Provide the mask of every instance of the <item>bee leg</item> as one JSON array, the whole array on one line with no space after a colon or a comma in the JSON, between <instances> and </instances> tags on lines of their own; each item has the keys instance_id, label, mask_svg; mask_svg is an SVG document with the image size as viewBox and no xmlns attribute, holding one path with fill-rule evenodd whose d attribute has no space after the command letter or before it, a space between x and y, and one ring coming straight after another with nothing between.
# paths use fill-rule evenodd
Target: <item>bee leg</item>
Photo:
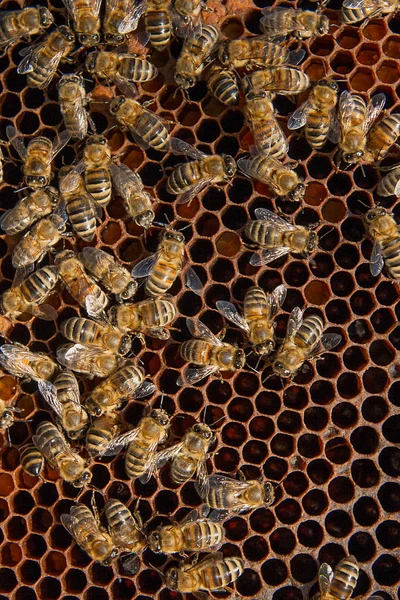
<instances>
[{"instance_id":1,"label":"bee leg","mask_svg":"<svg viewBox=\"0 0 400 600\"><path fill-rule=\"evenodd\" d=\"M242 470L239 468L237 471L237 475L239 476L239 480L242 481L246 481L246 478Z\"/></svg>"},{"instance_id":2,"label":"bee leg","mask_svg":"<svg viewBox=\"0 0 400 600\"><path fill-rule=\"evenodd\" d=\"M87 118L89 126L92 132L95 134L97 133L96 127L94 122L90 114L87 114Z\"/></svg>"},{"instance_id":3,"label":"bee leg","mask_svg":"<svg viewBox=\"0 0 400 600\"><path fill-rule=\"evenodd\" d=\"M228 326L224 325L220 332L217 335L218 339L222 339L221 340L225 337L226 333L227 327Z\"/></svg>"}]
</instances>

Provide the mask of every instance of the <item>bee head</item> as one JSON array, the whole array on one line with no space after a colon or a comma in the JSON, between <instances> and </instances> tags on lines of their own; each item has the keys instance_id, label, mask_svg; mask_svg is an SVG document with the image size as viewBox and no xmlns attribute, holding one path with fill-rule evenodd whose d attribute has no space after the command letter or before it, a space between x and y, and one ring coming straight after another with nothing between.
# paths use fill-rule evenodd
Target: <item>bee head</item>
<instances>
[{"instance_id":1,"label":"bee head","mask_svg":"<svg viewBox=\"0 0 400 600\"><path fill-rule=\"evenodd\" d=\"M194 78L190 77L185 77L177 73L174 78L176 83L178 87L185 89L188 89L194 86L196 82Z\"/></svg>"},{"instance_id":2,"label":"bee head","mask_svg":"<svg viewBox=\"0 0 400 600\"><path fill-rule=\"evenodd\" d=\"M114 45L114 46L122 44L125 40L126 39L124 35L105 34L104 38L106 43L110 45Z\"/></svg>"},{"instance_id":3,"label":"bee head","mask_svg":"<svg viewBox=\"0 0 400 600\"><path fill-rule=\"evenodd\" d=\"M7 429L13 425L14 421L14 415L12 411L10 410L5 410L0 418L0 430L3 430Z\"/></svg>"},{"instance_id":4,"label":"bee head","mask_svg":"<svg viewBox=\"0 0 400 600\"><path fill-rule=\"evenodd\" d=\"M274 349L275 345L273 341L269 340L255 345L254 350L255 353L261 356L265 355L269 355Z\"/></svg>"},{"instance_id":5,"label":"bee head","mask_svg":"<svg viewBox=\"0 0 400 600\"><path fill-rule=\"evenodd\" d=\"M125 98L121 96L122 97L117 97L110 103L109 110L111 115L116 115L119 110L126 100ZM91 53L94 54L96 53Z\"/></svg>"},{"instance_id":6,"label":"bee head","mask_svg":"<svg viewBox=\"0 0 400 600\"><path fill-rule=\"evenodd\" d=\"M75 35L73 31L68 27L64 25L60 25L62 26L59 26L58 30L69 43L74 43L75 39Z\"/></svg>"},{"instance_id":7,"label":"bee head","mask_svg":"<svg viewBox=\"0 0 400 600\"><path fill-rule=\"evenodd\" d=\"M198 434L202 436L203 438L207 440L211 440L214 438L214 434L209 426L203 423L198 423L193 426L193 431Z\"/></svg>"},{"instance_id":8,"label":"bee head","mask_svg":"<svg viewBox=\"0 0 400 600\"><path fill-rule=\"evenodd\" d=\"M176 567L171 567L173 568L169 569L166 575L166 587L172 590L176 590L178 585L178 568Z\"/></svg>"},{"instance_id":9,"label":"bee head","mask_svg":"<svg viewBox=\"0 0 400 600\"><path fill-rule=\"evenodd\" d=\"M219 61L220 61L222 65L227 66L229 65L229 58L228 47L226 43L225 43L220 46L220 48L218 54Z\"/></svg>"},{"instance_id":10,"label":"bee head","mask_svg":"<svg viewBox=\"0 0 400 600\"><path fill-rule=\"evenodd\" d=\"M97 52L92 52L88 54L88 55L85 62L87 71L90 73L94 73L96 68L97 58L99 53Z\"/></svg>"},{"instance_id":11,"label":"bee head","mask_svg":"<svg viewBox=\"0 0 400 600\"><path fill-rule=\"evenodd\" d=\"M136 281L131 281L121 293L117 295L117 301L120 302L131 299L135 294L137 290L138 287ZM114 313L115 315L115 310Z\"/></svg>"},{"instance_id":12,"label":"bee head","mask_svg":"<svg viewBox=\"0 0 400 600\"><path fill-rule=\"evenodd\" d=\"M309 239L306 248L307 253L311 253L314 252L318 242L318 237L316 233L315 232L311 232L309 236Z\"/></svg>"},{"instance_id":13,"label":"bee head","mask_svg":"<svg viewBox=\"0 0 400 600\"><path fill-rule=\"evenodd\" d=\"M169 417L168 413L164 410L160 408L158 409L152 409L149 416L155 420L158 423L163 426L167 425L169 421Z\"/></svg>"},{"instance_id":14,"label":"bee head","mask_svg":"<svg viewBox=\"0 0 400 600\"><path fill-rule=\"evenodd\" d=\"M100 41L100 37L99 33L89 34L85 34L81 33L78 37L81 44L86 47L91 47L97 45Z\"/></svg>"},{"instance_id":15,"label":"bee head","mask_svg":"<svg viewBox=\"0 0 400 600\"><path fill-rule=\"evenodd\" d=\"M291 371L285 367L283 365L280 361L275 361L274 364L274 372L278 375L284 378L289 378L291 375Z\"/></svg>"},{"instance_id":16,"label":"bee head","mask_svg":"<svg viewBox=\"0 0 400 600\"><path fill-rule=\"evenodd\" d=\"M26 179L26 183L28 187L37 188L46 186L48 182L46 177L42 176L27 176Z\"/></svg>"},{"instance_id":17,"label":"bee head","mask_svg":"<svg viewBox=\"0 0 400 600\"><path fill-rule=\"evenodd\" d=\"M152 551L156 552L161 552L161 546L160 535L158 531L156 530L151 533L149 537L149 545Z\"/></svg>"},{"instance_id":18,"label":"bee head","mask_svg":"<svg viewBox=\"0 0 400 600\"><path fill-rule=\"evenodd\" d=\"M107 140L104 136L100 135L91 135L93 136L89 136L86 141L86 146L92 145L96 144L107 145Z\"/></svg>"},{"instance_id":19,"label":"bee head","mask_svg":"<svg viewBox=\"0 0 400 600\"><path fill-rule=\"evenodd\" d=\"M148 210L138 215L135 220L137 225L143 227L144 229L148 229L152 224L155 217L155 215L153 211L152 210Z\"/></svg>"},{"instance_id":20,"label":"bee head","mask_svg":"<svg viewBox=\"0 0 400 600\"><path fill-rule=\"evenodd\" d=\"M243 368L245 364L246 360L246 356L243 350L238 348L236 351L233 366L234 369L239 370Z\"/></svg>"},{"instance_id":21,"label":"bee head","mask_svg":"<svg viewBox=\"0 0 400 600\"><path fill-rule=\"evenodd\" d=\"M119 354L123 355L127 354L131 348L132 342L131 343L131 338L127 335L126 335L122 337L119 349Z\"/></svg>"},{"instance_id":22,"label":"bee head","mask_svg":"<svg viewBox=\"0 0 400 600\"><path fill-rule=\"evenodd\" d=\"M54 21L54 19L51 13L48 9L44 7L40 7L39 9L40 23L42 27L46 28L50 26Z\"/></svg>"},{"instance_id":23,"label":"bee head","mask_svg":"<svg viewBox=\"0 0 400 600\"><path fill-rule=\"evenodd\" d=\"M359 151L352 153L344 153L343 156L343 160L348 163L355 163L359 161L363 158L364 154L364 150L359 150Z\"/></svg>"},{"instance_id":24,"label":"bee head","mask_svg":"<svg viewBox=\"0 0 400 600\"><path fill-rule=\"evenodd\" d=\"M370 223L377 219L378 218L386 215L387 213L386 209L382 207L375 207L369 210L368 210L364 217L364 220Z\"/></svg>"},{"instance_id":25,"label":"bee head","mask_svg":"<svg viewBox=\"0 0 400 600\"><path fill-rule=\"evenodd\" d=\"M299 183L294 189L289 192L288 196L291 201L299 201L304 197L305 191L305 187L303 183Z\"/></svg>"},{"instance_id":26,"label":"bee head","mask_svg":"<svg viewBox=\"0 0 400 600\"><path fill-rule=\"evenodd\" d=\"M329 31L329 19L324 15L323 14L320 18L319 27L318 25L317 31L318 35L324 35L328 33Z\"/></svg>"},{"instance_id":27,"label":"bee head","mask_svg":"<svg viewBox=\"0 0 400 600\"><path fill-rule=\"evenodd\" d=\"M233 177L235 174L237 170L237 166L235 160L229 155L225 155L224 153L223 157L225 168L226 174L229 179Z\"/></svg>"},{"instance_id":28,"label":"bee head","mask_svg":"<svg viewBox=\"0 0 400 600\"><path fill-rule=\"evenodd\" d=\"M271 505L273 502L275 498L275 489L273 485L269 482L265 482L263 486L263 490L264 500L267 505Z\"/></svg>"},{"instance_id":29,"label":"bee head","mask_svg":"<svg viewBox=\"0 0 400 600\"><path fill-rule=\"evenodd\" d=\"M173 241L177 243L183 243L185 240L184 236L181 232L173 230L174 229L166 229L166 230L162 232L162 239L165 240L172 242Z\"/></svg>"},{"instance_id":30,"label":"bee head","mask_svg":"<svg viewBox=\"0 0 400 600\"><path fill-rule=\"evenodd\" d=\"M73 482L73 486L77 488L81 488L88 484L91 481L92 477L92 472L87 469L85 469L81 476Z\"/></svg>"}]
</instances>

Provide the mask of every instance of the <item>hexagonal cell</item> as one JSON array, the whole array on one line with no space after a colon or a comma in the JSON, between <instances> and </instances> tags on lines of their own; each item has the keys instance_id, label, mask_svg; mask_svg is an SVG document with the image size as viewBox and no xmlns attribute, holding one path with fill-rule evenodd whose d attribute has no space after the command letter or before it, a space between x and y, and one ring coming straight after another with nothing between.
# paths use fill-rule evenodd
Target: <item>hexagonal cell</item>
<instances>
[{"instance_id":1,"label":"hexagonal cell","mask_svg":"<svg viewBox=\"0 0 400 600\"><path fill-rule=\"evenodd\" d=\"M350 80L351 86L355 91L359 92L363 92L367 91L374 85L375 81L375 76L373 72L369 69L362 67L358 67L355 71Z\"/></svg>"},{"instance_id":2,"label":"hexagonal cell","mask_svg":"<svg viewBox=\"0 0 400 600\"><path fill-rule=\"evenodd\" d=\"M379 79L383 83L392 84L399 80L400 72L398 66L396 62L392 60L384 60L378 67L376 72Z\"/></svg>"},{"instance_id":3,"label":"hexagonal cell","mask_svg":"<svg viewBox=\"0 0 400 600\"><path fill-rule=\"evenodd\" d=\"M331 62L331 66L332 70L341 75L347 75L353 70L355 66L355 62L353 56L350 52L339 51Z\"/></svg>"},{"instance_id":4,"label":"hexagonal cell","mask_svg":"<svg viewBox=\"0 0 400 600\"><path fill-rule=\"evenodd\" d=\"M380 47L376 44L369 43L371 44L362 44L359 50L357 51L356 56L359 63L365 65L376 65L381 57Z\"/></svg>"}]
</instances>

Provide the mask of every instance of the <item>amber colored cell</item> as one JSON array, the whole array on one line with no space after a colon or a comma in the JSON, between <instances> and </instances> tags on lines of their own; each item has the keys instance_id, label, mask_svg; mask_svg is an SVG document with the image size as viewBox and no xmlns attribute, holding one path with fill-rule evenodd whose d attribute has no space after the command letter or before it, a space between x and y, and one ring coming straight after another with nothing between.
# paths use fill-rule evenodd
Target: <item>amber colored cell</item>
<instances>
[{"instance_id":1,"label":"amber colored cell","mask_svg":"<svg viewBox=\"0 0 400 600\"><path fill-rule=\"evenodd\" d=\"M15 392L16 388L15 386L16 382L15 378L9 376L5 376L0 378L0 398L6 401L10 400L13 396Z\"/></svg>"},{"instance_id":2,"label":"amber colored cell","mask_svg":"<svg viewBox=\"0 0 400 600\"><path fill-rule=\"evenodd\" d=\"M388 83L390 84L394 83L399 79L400 75L398 67L396 61L383 61L377 70L377 75L380 81L384 83Z\"/></svg>"},{"instance_id":3,"label":"amber colored cell","mask_svg":"<svg viewBox=\"0 0 400 600\"><path fill-rule=\"evenodd\" d=\"M231 257L235 255L239 250L241 246L241 241L238 235L232 232L224 232L216 241L216 248L219 253L220 254L227 257Z\"/></svg>"},{"instance_id":4,"label":"amber colored cell","mask_svg":"<svg viewBox=\"0 0 400 600\"><path fill-rule=\"evenodd\" d=\"M310 77L311 81L315 82L319 80L323 77L324 77L325 73L323 65L320 60L310 60L310 61L306 68L305 69L306 74Z\"/></svg>"},{"instance_id":5,"label":"amber colored cell","mask_svg":"<svg viewBox=\"0 0 400 600\"><path fill-rule=\"evenodd\" d=\"M347 49L351 49L358 45L360 38L359 33L356 28L350 27L345 27L343 31L340 31L336 39L338 44L343 48Z\"/></svg>"},{"instance_id":6,"label":"amber colored cell","mask_svg":"<svg viewBox=\"0 0 400 600\"><path fill-rule=\"evenodd\" d=\"M346 214L346 207L342 200L335 198L331 198L325 202L322 208L322 215L325 220L329 222L336 223L342 220Z\"/></svg>"},{"instance_id":7,"label":"amber colored cell","mask_svg":"<svg viewBox=\"0 0 400 600\"><path fill-rule=\"evenodd\" d=\"M306 298L310 303L318 305L324 305L330 297L331 295L328 285L322 281L315 280L306 285L304 292Z\"/></svg>"},{"instance_id":8,"label":"amber colored cell","mask_svg":"<svg viewBox=\"0 0 400 600\"><path fill-rule=\"evenodd\" d=\"M371 73L371 71L364 68L358 68L352 76L350 80L351 81L351 85L354 90L358 92L364 92L370 89L374 82L374 79Z\"/></svg>"},{"instance_id":9,"label":"amber colored cell","mask_svg":"<svg viewBox=\"0 0 400 600\"><path fill-rule=\"evenodd\" d=\"M380 57L380 53L379 46L372 44L363 44L359 50L356 55L358 62L364 65L373 65L377 63Z\"/></svg>"},{"instance_id":10,"label":"amber colored cell","mask_svg":"<svg viewBox=\"0 0 400 600\"><path fill-rule=\"evenodd\" d=\"M372 22L367 24L363 30L363 33L366 38L370 40L377 41L381 39L385 36L386 30L385 25L381 22L375 20Z\"/></svg>"},{"instance_id":11,"label":"amber colored cell","mask_svg":"<svg viewBox=\"0 0 400 600\"><path fill-rule=\"evenodd\" d=\"M0 496L5 497L9 496L9 494L13 491L14 487L13 479L12 476L4 473L3 473L1 474L0 475Z\"/></svg>"}]
</instances>

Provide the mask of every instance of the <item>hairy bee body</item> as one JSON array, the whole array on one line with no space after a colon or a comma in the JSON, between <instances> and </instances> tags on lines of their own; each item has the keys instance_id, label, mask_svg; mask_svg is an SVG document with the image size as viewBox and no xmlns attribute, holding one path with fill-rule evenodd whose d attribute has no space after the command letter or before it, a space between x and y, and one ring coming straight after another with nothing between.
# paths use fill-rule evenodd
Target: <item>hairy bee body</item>
<instances>
[{"instance_id":1,"label":"hairy bee body","mask_svg":"<svg viewBox=\"0 0 400 600\"><path fill-rule=\"evenodd\" d=\"M0 13L0 48L16 42L22 37L36 35L40 33L46 28L52 25L54 21L53 17L47 8L38 6L39 7L28 7L20 10L8 11Z\"/></svg>"},{"instance_id":2,"label":"hairy bee body","mask_svg":"<svg viewBox=\"0 0 400 600\"><path fill-rule=\"evenodd\" d=\"M273 248L284 247L289 248L290 252L307 256L315 249L317 240L315 233L310 232L310 230L302 226L290 227L290 223L287 230L285 231L264 220L252 220L247 223L245 229L245 235L261 248Z\"/></svg>"},{"instance_id":3,"label":"hairy bee body","mask_svg":"<svg viewBox=\"0 0 400 600\"><path fill-rule=\"evenodd\" d=\"M224 558L222 553L215 553L207 556L196 564L189 563L178 567L173 567L168 570L166 574L166 585L169 589L176 590L182 593L189 593L204 589L205 590L217 590L223 588L237 579L242 573L244 569L244 560L236 557Z\"/></svg>"},{"instance_id":4,"label":"hairy bee body","mask_svg":"<svg viewBox=\"0 0 400 600\"><path fill-rule=\"evenodd\" d=\"M65 229L65 224L54 217L42 219L35 223L29 231L25 234L14 248L12 256L12 263L15 268L21 268L26 267L36 262L40 262L51 247L58 243L62 236L62 233Z\"/></svg>"},{"instance_id":5,"label":"hairy bee body","mask_svg":"<svg viewBox=\"0 0 400 600\"><path fill-rule=\"evenodd\" d=\"M319 573L320 583L323 577L324 580L324 587L321 596L321 600L349 600L356 586L359 574L359 568L356 560L352 555L341 560L333 572L329 565L323 563L320 568Z\"/></svg>"},{"instance_id":6,"label":"hairy bee body","mask_svg":"<svg viewBox=\"0 0 400 600\"><path fill-rule=\"evenodd\" d=\"M109 499L105 506L105 513L108 524L108 529L114 543L120 551L132 552L137 553L145 548L146 542L145 536L141 532L139 528L140 524L125 505L117 499Z\"/></svg>"},{"instance_id":7,"label":"hairy bee body","mask_svg":"<svg viewBox=\"0 0 400 600\"><path fill-rule=\"evenodd\" d=\"M56 204L58 197L58 191L53 187L44 187L34 191L17 202L15 206L4 213L0 220L0 225L5 232L11 235L18 233L26 229L39 219L51 214Z\"/></svg>"},{"instance_id":8,"label":"hairy bee body","mask_svg":"<svg viewBox=\"0 0 400 600\"><path fill-rule=\"evenodd\" d=\"M79 254L79 258L82 262L84 266L93 276L96 280L101 283L107 290L115 295L118 302L130 299L137 291L138 285L136 281L131 275L127 269L118 263L111 255L100 249L91 247L87 247Z\"/></svg>"},{"instance_id":9,"label":"hairy bee body","mask_svg":"<svg viewBox=\"0 0 400 600\"><path fill-rule=\"evenodd\" d=\"M130 479L135 479L139 477L144 477L149 480L154 469L155 465L156 447L167 439L167 432L169 425L169 415L162 409L152 409L148 415L143 417L138 426L138 431L136 437L128 446L125 458L125 469L126 473Z\"/></svg>"},{"instance_id":10,"label":"hairy bee body","mask_svg":"<svg viewBox=\"0 0 400 600\"><path fill-rule=\"evenodd\" d=\"M154 113L146 109L133 99L121 97L117 97L110 103L110 112L124 128L128 129L137 143L145 148L149 147L164 152L168 151L170 138L168 130L162 120Z\"/></svg>"},{"instance_id":11,"label":"hairy bee body","mask_svg":"<svg viewBox=\"0 0 400 600\"><path fill-rule=\"evenodd\" d=\"M116 80L116 78L132 82L145 82L153 79L157 76L158 71L154 65L144 58L127 54L112 52L103 51L99 52L93 52L88 55L86 61L87 68L89 72L102 78L106 78L112 80Z\"/></svg>"},{"instance_id":12,"label":"hairy bee body","mask_svg":"<svg viewBox=\"0 0 400 600\"><path fill-rule=\"evenodd\" d=\"M177 552L200 552L221 545L225 532L222 525L201 517L197 510L193 510L179 523L172 525L160 526L148 536L148 543L151 550L158 553L169 554Z\"/></svg>"},{"instance_id":13,"label":"hairy bee body","mask_svg":"<svg viewBox=\"0 0 400 600\"><path fill-rule=\"evenodd\" d=\"M387 210L382 207L378 207L369 210L364 217L364 222L369 236L374 243L371 258L371 271L374 276L378 275L382 270L385 265L389 275L395 279L400 279L400 229L394 218Z\"/></svg>"},{"instance_id":14,"label":"hairy bee body","mask_svg":"<svg viewBox=\"0 0 400 600\"><path fill-rule=\"evenodd\" d=\"M288 144L285 136L276 118L271 96L266 93L256 93L250 92L246 97L246 105L245 112L248 125L253 135L254 143L260 155L266 154L277 159L282 159L287 155L288 149Z\"/></svg>"},{"instance_id":15,"label":"hairy bee body","mask_svg":"<svg viewBox=\"0 0 400 600\"><path fill-rule=\"evenodd\" d=\"M206 470L205 463L210 445L215 441L215 437L212 431L208 425L200 423L193 426L184 436L182 442L182 447L178 453L172 460L170 467L170 474L173 481L178 484L183 484L197 474L201 477L206 477Z\"/></svg>"},{"instance_id":16,"label":"hairy bee body","mask_svg":"<svg viewBox=\"0 0 400 600\"><path fill-rule=\"evenodd\" d=\"M400 134L400 114L390 114L374 125L369 132L367 138L367 153L369 162L375 162L380 160L385 156L389 149L397 140Z\"/></svg>"},{"instance_id":17,"label":"hairy bee body","mask_svg":"<svg viewBox=\"0 0 400 600\"><path fill-rule=\"evenodd\" d=\"M174 305L171 301L164 298L157 298L144 300L134 304L124 304L112 307L110 311L111 322L116 327L122 331L129 331L151 335L158 337L157 334L172 322L176 316L176 309Z\"/></svg>"},{"instance_id":18,"label":"hairy bee body","mask_svg":"<svg viewBox=\"0 0 400 600\"><path fill-rule=\"evenodd\" d=\"M90 47L96 45L100 42L100 22L99 15L101 3L101 0L63 0L66 7L74 22L74 29L81 44L86 47Z\"/></svg>"},{"instance_id":19,"label":"hairy bee body","mask_svg":"<svg viewBox=\"0 0 400 600\"><path fill-rule=\"evenodd\" d=\"M75 375L70 371L64 370L54 379L54 384L57 394L57 401L61 404L62 410L58 418L58 421L70 439L76 439L82 436L88 424L88 415L86 411L80 403L79 388Z\"/></svg>"},{"instance_id":20,"label":"hairy bee body","mask_svg":"<svg viewBox=\"0 0 400 600\"><path fill-rule=\"evenodd\" d=\"M172 194L180 194L188 190L193 186L200 183L202 180L206 180L209 185L226 182L230 180L236 171L236 165L234 160L231 156L223 154L224 155L215 155L209 156L178 165L168 179L166 186L167 191Z\"/></svg>"},{"instance_id":21,"label":"hairy bee body","mask_svg":"<svg viewBox=\"0 0 400 600\"><path fill-rule=\"evenodd\" d=\"M48 186L51 178L51 165L53 150L53 143L47 137L40 136L30 141L27 147L26 156L23 165L24 182L30 187L37 188Z\"/></svg>"},{"instance_id":22,"label":"hairy bee body","mask_svg":"<svg viewBox=\"0 0 400 600\"><path fill-rule=\"evenodd\" d=\"M399 190L400 186L397 184L400 180L400 170L399 165L397 165L389 171L380 181L378 185L377 190L378 195L383 196L389 196L394 195L399 196Z\"/></svg>"},{"instance_id":23,"label":"hairy bee body","mask_svg":"<svg viewBox=\"0 0 400 600\"><path fill-rule=\"evenodd\" d=\"M111 191L112 187L111 180L110 164L111 158L111 151L108 145L107 139L103 136L93 135L88 138L85 145L83 161L85 165L84 178L86 189L95 201L98 206L103 207L107 206L111 198Z\"/></svg>"},{"instance_id":24,"label":"hairy bee body","mask_svg":"<svg viewBox=\"0 0 400 600\"><path fill-rule=\"evenodd\" d=\"M77 236L88 242L92 241L95 235L97 222L96 221L97 214L92 198L86 190L85 184L82 176L72 171L69 167L65 167L65 171L61 169L59 185L61 195L67 213L72 226Z\"/></svg>"},{"instance_id":25,"label":"hairy bee body","mask_svg":"<svg viewBox=\"0 0 400 600\"><path fill-rule=\"evenodd\" d=\"M25 312L29 312L39 317L44 316L44 313L38 307L54 289L58 280L57 268L53 266L48 266L37 270L33 273L18 286L13 286L10 290L6 290L2 295L1 300L1 306L3 313L12 319ZM49 317L56 318L56 313L52 313L49 306L48 313Z\"/></svg>"},{"instance_id":26,"label":"hairy bee body","mask_svg":"<svg viewBox=\"0 0 400 600\"><path fill-rule=\"evenodd\" d=\"M344 2L340 10L340 21L345 24L353 25L356 23L365 19L379 18L385 15L392 14L398 11L399 7L398 0L377 0L373 1L367 0L363 2L348 1Z\"/></svg>"},{"instance_id":27,"label":"hairy bee body","mask_svg":"<svg viewBox=\"0 0 400 600\"><path fill-rule=\"evenodd\" d=\"M88 130L88 115L86 111L86 107L88 103L82 77L75 74L62 75L57 87L61 113L64 121L65 127L70 131L72 139L82 139L86 137Z\"/></svg>"},{"instance_id":28,"label":"hairy bee body","mask_svg":"<svg viewBox=\"0 0 400 600\"><path fill-rule=\"evenodd\" d=\"M265 345L270 346L272 351L274 344L274 325L271 317L272 307L267 295L261 287L257 286L252 286L246 293L243 306L244 316L249 326L249 340L256 350L260 345L263 350Z\"/></svg>"},{"instance_id":29,"label":"hairy bee body","mask_svg":"<svg viewBox=\"0 0 400 600\"><path fill-rule=\"evenodd\" d=\"M155 297L160 296L167 292L183 269L184 263L184 245L185 239L182 233L169 229L167 229L161 233L160 240L155 257L155 261L147 278L144 286L145 292L148 296Z\"/></svg>"},{"instance_id":30,"label":"hairy bee body","mask_svg":"<svg viewBox=\"0 0 400 600\"><path fill-rule=\"evenodd\" d=\"M311 84L310 78L307 74L294 67L284 65L284 66L271 67L253 72L248 76L248 81L256 93L261 91L274 93L281 95L287 95L291 96L295 94L299 94L306 90Z\"/></svg>"},{"instance_id":31,"label":"hairy bee body","mask_svg":"<svg viewBox=\"0 0 400 600\"><path fill-rule=\"evenodd\" d=\"M208 341L196 339L192 339L184 342L180 347L180 353L182 358L188 362L198 365L210 366L214 366L222 370L240 370L243 366L240 361L242 351L230 344L226 343L221 343L221 345L214 345Z\"/></svg>"},{"instance_id":32,"label":"hairy bee body","mask_svg":"<svg viewBox=\"0 0 400 600\"><path fill-rule=\"evenodd\" d=\"M305 196L305 187L302 178L299 177L296 172L272 157L270 156L255 155L248 158L240 158L238 161L239 168L246 174L268 185L277 196L285 197L289 200L294 202L299 201Z\"/></svg>"},{"instance_id":33,"label":"hairy bee body","mask_svg":"<svg viewBox=\"0 0 400 600\"><path fill-rule=\"evenodd\" d=\"M169 11L171 0L148 0L144 17L145 28L150 37L149 45L159 51L163 50L169 45L172 35L172 23Z\"/></svg>"},{"instance_id":34,"label":"hairy bee body","mask_svg":"<svg viewBox=\"0 0 400 600\"><path fill-rule=\"evenodd\" d=\"M106 0L105 15L103 23L104 37L107 44L116 46L122 44L127 38L127 34L134 30L137 26L137 19L135 16L134 0Z\"/></svg>"},{"instance_id":35,"label":"hairy bee body","mask_svg":"<svg viewBox=\"0 0 400 600\"><path fill-rule=\"evenodd\" d=\"M201 34L197 37L190 37L185 40L182 50L177 60L176 64L175 81L178 86L187 89L194 86L204 69L207 60L215 48L219 38L219 30L215 27L211 25L204 25L201 29Z\"/></svg>"},{"instance_id":36,"label":"hairy bee body","mask_svg":"<svg viewBox=\"0 0 400 600\"><path fill-rule=\"evenodd\" d=\"M316 35L321 36L329 33L329 21L328 17L317 12L286 7L271 8L263 9L263 16L261 20L261 25L268 38L272 40L283 35L290 35L300 40L308 39Z\"/></svg>"},{"instance_id":37,"label":"hairy bee body","mask_svg":"<svg viewBox=\"0 0 400 600\"><path fill-rule=\"evenodd\" d=\"M71 370L87 375L88 380L96 377L106 378L121 365L122 361L121 356L112 351L95 346L90 346L72 343L59 346L57 350L57 359L60 364Z\"/></svg>"},{"instance_id":38,"label":"hairy bee body","mask_svg":"<svg viewBox=\"0 0 400 600\"><path fill-rule=\"evenodd\" d=\"M25 444L20 450L20 462L23 469L26 472L30 475L37 477L39 476L44 467L44 459L42 455L36 447L32 444Z\"/></svg>"},{"instance_id":39,"label":"hairy bee body","mask_svg":"<svg viewBox=\"0 0 400 600\"><path fill-rule=\"evenodd\" d=\"M62 322L60 328L62 334L70 341L81 344L101 347L121 354L125 354L129 351L131 343L129 337L125 335L117 329L112 327L86 318L78 317L73 317Z\"/></svg>"},{"instance_id":40,"label":"hairy bee body","mask_svg":"<svg viewBox=\"0 0 400 600\"><path fill-rule=\"evenodd\" d=\"M119 434L120 428L115 415L105 415L94 419L88 429L86 435L86 439L85 446L88 453L91 457L102 456L102 455L112 440Z\"/></svg>"},{"instance_id":41,"label":"hairy bee body","mask_svg":"<svg viewBox=\"0 0 400 600\"><path fill-rule=\"evenodd\" d=\"M216 510L224 517L230 514L238 514L242 512L272 505L275 498L275 493L273 485L269 481L253 480L239 480L223 475L214 474L207 477L207 481L208 485L202 490L195 484L197 491L209 507Z\"/></svg>"},{"instance_id":42,"label":"hairy bee body","mask_svg":"<svg viewBox=\"0 0 400 600\"><path fill-rule=\"evenodd\" d=\"M250 38L246 38L235 40L228 40L220 45L218 52L218 58L222 65L236 69L248 67L260 67L281 65L287 61L289 54L288 50L272 42L268 42L265 36L257 36Z\"/></svg>"},{"instance_id":43,"label":"hairy bee body","mask_svg":"<svg viewBox=\"0 0 400 600\"><path fill-rule=\"evenodd\" d=\"M238 104L239 102L240 91L238 81L234 72L229 69L214 63L209 69L206 74L206 81L208 89L220 102L229 106Z\"/></svg>"}]
</instances>

